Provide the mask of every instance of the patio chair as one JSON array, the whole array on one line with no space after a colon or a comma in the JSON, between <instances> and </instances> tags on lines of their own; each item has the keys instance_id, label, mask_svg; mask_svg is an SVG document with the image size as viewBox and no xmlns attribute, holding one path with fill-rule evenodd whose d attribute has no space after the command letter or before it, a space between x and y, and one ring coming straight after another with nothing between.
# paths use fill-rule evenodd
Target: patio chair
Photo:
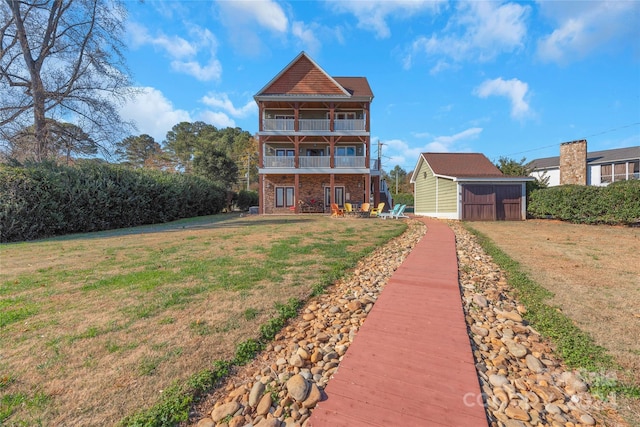
<instances>
[{"instance_id":1,"label":"patio chair","mask_svg":"<svg viewBox=\"0 0 640 427\"><path fill-rule=\"evenodd\" d=\"M371 208L370 215L372 217L376 217L380 214L381 214L384 208L385 204L386 203L382 202L378 204L378 206L372 209Z\"/></svg>"},{"instance_id":2,"label":"patio chair","mask_svg":"<svg viewBox=\"0 0 640 427\"><path fill-rule=\"evenodd\" d=\"M339 207L337 204L333 203L331 205L331 217L344 217L345 214L343 209L339 208Z\"/></svg>"},{"instance_id":3,"label":"patio chair","mask_svg":"<svg viewBox=\"0 0 640 427\"><path fill-rule=\"evenodd\" d=\"M406 207L408 205L404 204L402 205L401 205L397 213L390 218L392 218L396 219L403 218L409 218L408 216L404 214Z\"/></svg>"},{"instance_id":4,"label":"patio chair","mask_svg":"<svg viewBox=\"0 0 640 427\"><path fill-rule=\"evenodd\" d=\"M391 211L384 213L384 212L379 214L378 217L386 220L387 218L392 217L392 219L394 215L397 214L401 206L401 204L396 204Z\"/></svg>"},{"instance_id":5,"label":"patio chair","mask_svg":"<svg viewBox=\"0 0 640 427\"><path fill-rule=\"evenodd\" d=\"M355 213L353 210L352 204L350 203L345 203L344 206L344 211L345 215L350 216L354 215Z\"/></svg>"},{"instance_id":6,"label":"patio chair","mask_svg":"<svg viewBox=\"0 0 640 427\"><path fill-rule=\"evenodd\" d=\"M361 206L359 213L360 216L362 217L369 216L370 203L363 203Z\"/></svg>"}]
</instances>

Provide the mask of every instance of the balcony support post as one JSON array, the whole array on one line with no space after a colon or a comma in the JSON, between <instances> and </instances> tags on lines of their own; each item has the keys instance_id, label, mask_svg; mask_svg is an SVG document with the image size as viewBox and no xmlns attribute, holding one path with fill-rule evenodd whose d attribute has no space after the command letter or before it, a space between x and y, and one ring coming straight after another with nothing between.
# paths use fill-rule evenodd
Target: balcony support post
<instances>
[{"instance_id":1,"label":"balcony support post","mask_svg":"<svg viewBox=\"0 0 640 427\"><path fill-rule=\"evenodd\" d=\"M336 137L332 136L329 138L329 142L330 152L329 151L330 158L330 168L335 168L335 138Z\"/></svg>"}]
</instances>

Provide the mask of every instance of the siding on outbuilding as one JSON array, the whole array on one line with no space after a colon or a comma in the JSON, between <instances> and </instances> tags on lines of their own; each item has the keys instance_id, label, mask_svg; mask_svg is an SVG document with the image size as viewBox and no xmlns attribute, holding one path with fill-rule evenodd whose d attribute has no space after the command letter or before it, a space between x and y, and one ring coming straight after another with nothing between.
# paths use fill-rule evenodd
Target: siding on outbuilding
<instances>
[{"instance_id":1,"label":"siding on outbuilding","mask_svg":"<svg viewBox=\"0 0 640 427\"><path fill-rule=\"evenodd\" d=\"M410 180L414 185L414 213L418 215L449 219L474 220L526 220L526 182L535 179L530 177L513 177L503 175L484 155L475 153L422 153Z\"/></svg>"}]
</instances>

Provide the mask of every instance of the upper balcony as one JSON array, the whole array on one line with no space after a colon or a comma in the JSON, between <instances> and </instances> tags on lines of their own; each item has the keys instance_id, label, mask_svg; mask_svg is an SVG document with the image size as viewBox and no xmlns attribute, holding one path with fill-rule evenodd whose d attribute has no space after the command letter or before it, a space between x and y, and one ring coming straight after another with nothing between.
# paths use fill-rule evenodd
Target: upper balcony
<instances>
[{"instance_id":1,"label":"upper balcony","mask_svg":"<svg viewBox=\"0 0 640 427\"><path fill-rule=\"evenodd\" d=\"M264 134L279 135L289 134L312 135L329 135L337 133L345 135L368 135L366 114L362 111L334 111L332 120L330 111L324 110L265 110L262 119L260 133Z\"/></svg>"}]
</instances>

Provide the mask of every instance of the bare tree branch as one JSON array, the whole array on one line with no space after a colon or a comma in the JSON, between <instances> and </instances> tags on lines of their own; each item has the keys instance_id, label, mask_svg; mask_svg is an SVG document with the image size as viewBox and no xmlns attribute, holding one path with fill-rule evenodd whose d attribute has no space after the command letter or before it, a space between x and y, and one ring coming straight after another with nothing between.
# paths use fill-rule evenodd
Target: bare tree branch
<instances>
[{"instance_id":1,"label":"bare tree branch","mask_svg":"<svg viewBox=\"0 0 640 427\"><path fill-rule=\"evenodd\" d=\"M27 127L32 126L35 140L34 158L39 161L47 158L49 151L54 149L48 134L47 119L75 124L88 134L87 140L106 150L134 127L119 117L117 105L132 94L128 71L124 60L122 38L126 11L120 0L0 0L0 113L0 139L8 140Z\"/></svg>"}]
</instances>

